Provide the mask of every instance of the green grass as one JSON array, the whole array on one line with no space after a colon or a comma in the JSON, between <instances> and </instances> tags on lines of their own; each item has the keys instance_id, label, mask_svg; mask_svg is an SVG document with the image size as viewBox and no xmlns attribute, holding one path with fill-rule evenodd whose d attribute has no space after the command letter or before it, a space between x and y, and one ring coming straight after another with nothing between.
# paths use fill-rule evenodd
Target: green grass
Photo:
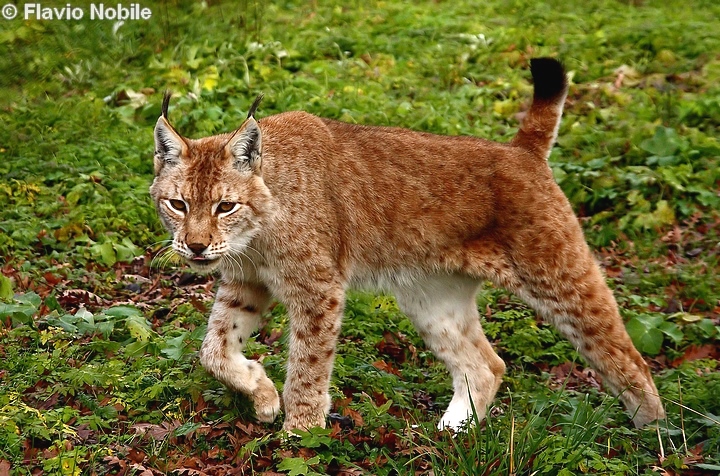
<instances>
[{"instance_id":1,"label":"green grass","mask_svg":"<svg viewBox=\"0 0 720 476\"><path fill-rule=\"evenodd\" d=\"M164 2L150 5L152 20L124 22L0 20L0 360L0 474L9 466L11 474L228 474L341 474L701 474L720 470L720 354L720 212L720 3L709 1L470 2ZM512 137L531 95L527 59L544 54L560 57L573 75L558 143L550 159L556 178L572 202L612 286L633 339L650 363L669 414L663 428L635 430L615 400L603 393L572 347L515 297L488 286L477 299L486 330L509 369L488 420L453 438L433 428L451 396L451 380L389 297L354 294L349 299L332 385L333 427L286 440L275 425L254 424L250 404L204 373L197 359L215 278L193 276L175 265L149 266L166 238L146 192L152 179L152 130L165 88L179 94L169 114L183 135L198 137L236 128L257 92L266 93L258 117L296 108L354 123L400 126L443 134L470 134L501 141ZM248 347L248 356L262 358L270 377L281 386L284 377L286 313L280 304Z\"/></svg>"}]
</instances>

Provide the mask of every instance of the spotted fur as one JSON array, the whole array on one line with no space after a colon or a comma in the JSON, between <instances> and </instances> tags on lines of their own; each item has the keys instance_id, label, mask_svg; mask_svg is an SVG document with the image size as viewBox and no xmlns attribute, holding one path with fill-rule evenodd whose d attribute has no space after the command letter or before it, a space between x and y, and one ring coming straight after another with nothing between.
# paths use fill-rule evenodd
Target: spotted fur
<instances>
[{"instance_id":1,"label":"spotted fur","mask_svg":"<svg viewBox=\"0 0 720 476\"><path fill-rule=\"evenodd\" d=\"M252 397L259 420L272 421L281 409L278 394L260 363L244 358L243 347L273 297L284 303L290 315L289 356L283 396L286 430L323 426L330 406L329 384L348 286L379 287L392 292L425 341L451 373L455 394L439 426L457 428L471 413L470 398L481 419L499 387L505 366L483 333L475 303L476 291L485 279L516 293L559 329L600 374L606 386L622 400L638 427L665 415L648 367L627 335L615 301L587 245L571 206L555 182L546 160L555 141L568 83L561 65L553 59L533 60L531 70L536 86L532 104L516 137L508 145L471 137L445 137L396 128L367 127L323 119L304 112L287 112L256 121L252 112L237 131L196 140L182 138L167 121L167 105L156 125L155 179L150 190L163 223L173 235L173 249L199 271L220 270L221 282L199 358L206 369L229 387Z\"/></svg>"}]
</instances>

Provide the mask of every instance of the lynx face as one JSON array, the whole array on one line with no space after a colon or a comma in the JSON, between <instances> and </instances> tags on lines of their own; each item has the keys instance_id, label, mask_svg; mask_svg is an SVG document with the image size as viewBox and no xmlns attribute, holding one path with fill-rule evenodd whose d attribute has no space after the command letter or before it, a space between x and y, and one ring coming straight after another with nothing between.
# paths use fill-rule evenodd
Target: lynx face
<instances>
[{"instance_id":1,"label":"lynx face","mask_svg":"<svg viewBox=\"0 0 720 476\"><path fill-rule=\"evenodd\" d=\"M258 233L271 208L271 196L260 175L260 138L256 121L251 117L234 133L197 140L188 140L179 135L162 115L156 126L155 179L150 190L162 222L173 235L172 247L194 270L208 272L223 264L227 267L239 264L239 259L249 243Z\"/></svg>"}]
</instances>

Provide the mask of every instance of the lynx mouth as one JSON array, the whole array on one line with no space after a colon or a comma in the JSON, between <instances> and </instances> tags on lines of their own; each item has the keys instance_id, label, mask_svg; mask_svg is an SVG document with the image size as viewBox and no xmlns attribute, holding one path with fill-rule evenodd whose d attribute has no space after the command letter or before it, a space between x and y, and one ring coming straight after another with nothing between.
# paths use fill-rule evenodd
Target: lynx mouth
<instances>
[{"instance_id":1,"label":"lynx mouth","mask_svg":"<svg viewBox=\"0 0 720 476\"><path fill-rule=\"evenodd\" d=\"M196 256L196 257L186 260L191 267L191 268L197 271L209 271L215 268L218 263L220 262L220 258L210 259Z\"/></svg>"}]
</instances>

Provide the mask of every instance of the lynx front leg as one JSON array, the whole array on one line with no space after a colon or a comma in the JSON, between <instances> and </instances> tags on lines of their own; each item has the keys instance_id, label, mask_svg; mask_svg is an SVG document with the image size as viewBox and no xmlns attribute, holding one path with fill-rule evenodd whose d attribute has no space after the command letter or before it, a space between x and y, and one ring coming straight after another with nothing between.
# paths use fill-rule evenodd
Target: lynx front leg
<instances>
[{"instance_id":1,"label":"lynx front leg","mask_svg":"<svg viewBox=\"0 0 720 476\"><path fill-rule=\"evenodd\" d=\"M339 285L329 287L325 284L316 287L313 293L307 288L295 295L300 298L285 300L290 316L290 325L289 354L287 368L287 376L283 394L285 417L284 429L289 431L314 427L325 427L325 418L330 408L329 383L333 365L336 343L341 326L344 303L344 288Z\"/></svg>"},{"instance_id":2,"label":"lynx front leg","mask_svg":"<svg viewBox=\"0 0 720 476\"><path fill-rule=\"evenodd\" d=\"M267 376L263 367L259 362L247 359L243 354L247 340L252 332L258 327L262 313L267 307L270 300L269 293L262 287L245 283L230 282L221 284L209 320L207 332L200 351L200 361L207 371L231 389L248 395L254 403L257 420L264 422L272 422L279 412L280 404L278 393L273 383Z\"/></svg>"}]
</instances>

